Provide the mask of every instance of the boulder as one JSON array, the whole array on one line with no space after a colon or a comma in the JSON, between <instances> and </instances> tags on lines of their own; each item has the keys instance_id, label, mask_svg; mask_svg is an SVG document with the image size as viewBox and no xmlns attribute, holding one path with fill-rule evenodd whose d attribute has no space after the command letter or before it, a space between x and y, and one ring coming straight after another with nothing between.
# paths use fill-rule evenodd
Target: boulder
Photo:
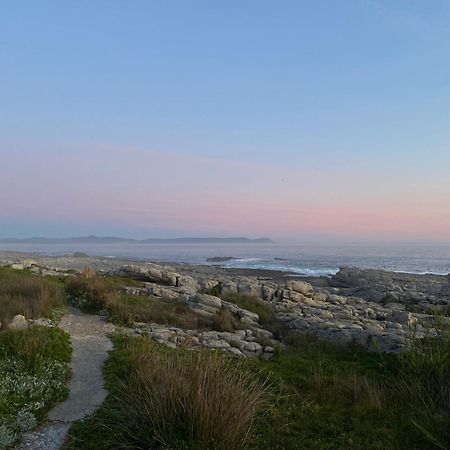
<instances>
[{"instance_id":1,"label":"boulder","mask_svg":"<svg viewBox=\"0 0 450 450\"><path fill-rule=\"evenodd\" d=\"M313 289L311 285L308 283L302 281L296 280L292 280L294 281L287 281L286 284L286 288L287 288L298 293L303 295L306 297L312 297L313 293Z\"/></svg>"},{"instance_id":2,"label":"boulder","mask_svg":"<svg viewBox=\"0 0 450 450\"><path fill-rule=\"evenodd\" d=\"M8 325L8 329L15 330L21 330L26 329L30 326L26 318L22 315L15 315L11 321Z\"/></svg>"}]
</instances>

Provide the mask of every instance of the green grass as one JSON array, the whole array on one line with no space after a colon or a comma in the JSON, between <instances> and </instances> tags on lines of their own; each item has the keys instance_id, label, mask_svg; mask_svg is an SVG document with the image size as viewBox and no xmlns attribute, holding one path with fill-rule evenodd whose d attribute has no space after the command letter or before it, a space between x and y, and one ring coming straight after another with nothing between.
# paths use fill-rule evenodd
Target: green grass
<instances>
[{"instance_id":1,"label":"green grass","mask_svg":"<svg viewBox=\"0 0 450 450\"><path fill-rule=\"evenodd\" d=\"M274 361L263 364L282 385L282 396L269 425L263 430L254 448L302 449L421 449L448 448L450 444L450 398L449 394L450 366L448 342L434 343L434 353L440 353L439 363L429 357L429 353L421 353L422 362L420 371L414 371L418 357L412 353L401 355L384 355L368 352L362 349L338 347L306 337L297 337L289 351L281 353ZM261 365L261 361L252 361L252 364ZM430 384L430 375L434 381Z\"/></svg>"},{"instance_id":2,"label":"green grass","mask_svg":"<svg viewBox=\"0 0 450 450\"><path fill-rule=\"evenodd\" d=\"M300 449L330 449L428 450L450 448L450 417L449 390L450 370L448 341L416 343L417 347L410 353L402 355L385 355L368 352L360 348L340 347L306 336L294 335L289 337L290 349L279 353L273 361L267 362L255 359L238 360L228 359L232 364L239 364L239 370L254 374L262 380L268 375L277 394L265 408L266 414L258 415L259 421L246 442L230 448L295 450ZM158 440L154 441L157 425L146 426L135 417L142 410L137 401L143 392L128 380L134 367L157 366L165 368L163 372L169 377L172 373L162 361L165 355L173 355L177 352L151 343L151 353L138 346L130 345L130 338L115 338L115 349L106 365L105 370L111 395L93 418L75 424L72 429L74 440L68 448L73 449L155 448L206 449L222 448L206 444L192 436L183 440L177 432L179 423L173 419L162 421L173 430L172 438L158 447ZM127 391L133 400L135 409L124 408L123 383L128 386ZM216 388L221 390L221 384L216 382ZM140 425L130 429L130 423ZM142 432L149 440L145 441Z\"/></svg>"},{"instance_id":3,"label":"green grass","mask_svg":"<svg viewBox=\"0 0 450 450\"><path fill-rule=\"evenodd\" d=\"M108 312L110 319L115 323L123 325L129 325L135 322L152 322L164 325L168 325L180 327L186 329L202 329L210 325L210 322L200 317L194 313L185 305L177 301L146 296L135 296L122 294L118 294L109 298L106 308Z\"/></svg>"},{"instance_id":4,"label":"green grass","mask_svg":"<svg viewBox=\"0 0 450 450\"><path fill-rule=\"evenodd\" d=\"M0 332L0 448L10 448L20 437L22 433L34 427L45 418L47 411L56 403L64 399L68 395L67 382L70 373L68 365L71 354L71 349L68 336L61 330L43 327L36 327L26 330Z\"/></svg>"},{"instance_id":5,"label":"green grass","mask_svg":"<svg viewBox=\"0 0 450 450\"><path fill-rule=\"evenodd\" d=\"M68 278L65 283L65 290L69 302L83 311L87 313L96 313L103 309L107 309L109 304L113 302L115 298L122 293L124 286L143 287L143 283L129 278L113 276L101 276L92 271L92 276L84 276L83 274L76 277Z\"/></svg>"},{"instance_id":6,"label":"green grass","mask_svg":"<svg viewBox=\"0 0 450 450\"><path fill-rule=\"evenodd\" d=\"M268 304L256 297L234 293L228 293L230 294L220 295L223 300L233 303L247 310L258 314L260 320L260 324L266 329L272 332L277 339L281 339L287 332L285 325L276 318L274 309Z\"/></svg>"}]
</instances>

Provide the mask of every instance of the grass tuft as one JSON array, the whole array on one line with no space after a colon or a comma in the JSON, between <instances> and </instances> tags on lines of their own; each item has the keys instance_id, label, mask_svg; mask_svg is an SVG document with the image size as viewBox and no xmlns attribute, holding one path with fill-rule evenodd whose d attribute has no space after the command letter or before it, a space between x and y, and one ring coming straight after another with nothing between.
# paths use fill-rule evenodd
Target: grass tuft
<instances>
[{"instance_id":1,"label":"grass tuft","mask_svg":"<svg viewBox=\"0 0 450 450\"><path fill-rule=\"evenodd\" d=\"M243 363L214 352L198 351L172 351L144 337L136 338L122 338L115 338L115 349L107 368L110 397L98 413L91 419L74 426L71 433L74 438L69 448L95 448L99 449L116 448L187 448L225 450L242 448L251 438L261 414L268 408L271 397L271 387L266 378L244 367Z\"/></svg>"},{"instance_id":2,"label":"grass tuft","mask_svg":"<svg viewBox=\"0 0 450 450\"><path fill-rule=\"evenodd\" d=\"M28 318L49 317L54 309L61 307L63 304L63 297L61 288L59 284L56 280L50 280L34 276L27 271L14 271L10 269L2 268L0 271L0 330L5 329L7 325L15 315L20 314Z\"/></svg>"}]
</instances>

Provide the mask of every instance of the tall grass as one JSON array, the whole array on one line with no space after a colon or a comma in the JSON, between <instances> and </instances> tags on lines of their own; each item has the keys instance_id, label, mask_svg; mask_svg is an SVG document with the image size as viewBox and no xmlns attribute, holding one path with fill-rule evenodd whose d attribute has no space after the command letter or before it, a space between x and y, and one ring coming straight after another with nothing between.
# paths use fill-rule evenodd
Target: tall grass
<instances>
[{"instance_id":1,"label":"tall grass","mask_svg":"<svg viewBox=\"0 0 450 450\"><path fill-rule=\"evenodd\" d=\"M60 307L63 303L63 297L61 288L57 283L43 278L36 278L30 274L7 272L3 270L0 274L0 327L4 329L13 317L18 314L23 315L28 318L48 317L54 308Z\"/></svg>"},{"instance_id":2,"label":"tall grass","mask_svg":"<svg viewBox=\"0 0 450 450\"><path fill-rule=\"evenodd\" d=\"M410 350L399 357L399 366L398 382L395 389L398 396L408 404L411 421L419 431L427 437L438 447L445 448L444 444L438 444L443 441L450 445L450 335L448 319L444 318L436 318L436 323L440 332L438 337L419 339L413 334L411 338Z\"/></svg>"},{"instance_id":3,"label":"tall grass","mask_svg":"<svg viewBox=\"0 0 450 450\"><path fill-rule=\"evenodd\" d=\"M147 339L141 339L129 347L131 371L129 379L121 387L124 411L129 421L130 428L127 433L131 436L140 436L138 444L144 448L150 448L153 439L166 446L182 438L191 442L198 442L201 448L224 450L240 448L248 438L255 420L257 412L267 407L269 388L268 384L245 371L237 361L231 362L217 353L196 352L192 353L161 353L155 348L155 344ZM149 440L149 430L154 436Z\"/></svg>"},{"instance_id":4,"label":"tall grass","mask_svg":"<svg viewBox=\"0 0 450 450\"><path fill-rule=\"evenodd\" d=\"M96 416L89 423L81 424L71 431L74 438L70 448L92 448L189 449L220 450L239 449L249 442L272 399L272 387L261 373L244 367L243 363L218 353L202 351L174 351L158 344L145 337L133 338L116 338L114 351L107 367L108 385L111 395ZM94 444L91 437L97 433L104 433L97 436Z\"/></svg>"},{"instance_id":5,"label":"tall grass","mask_svg":"<svg viewBox=\"0 0 450 450\"><path fill-rule=\"evenodd\" d=\"M186 329L202 329L210 326L212 322L197 315L189 309L186 305L175 300L171 300L144 296L134 296L122 294L110 295L106 300L105 306L112 321L122 325L129 325L135 322L152 322L164 325L168 325L180 327Z\"/></svg>"}]
</instances>

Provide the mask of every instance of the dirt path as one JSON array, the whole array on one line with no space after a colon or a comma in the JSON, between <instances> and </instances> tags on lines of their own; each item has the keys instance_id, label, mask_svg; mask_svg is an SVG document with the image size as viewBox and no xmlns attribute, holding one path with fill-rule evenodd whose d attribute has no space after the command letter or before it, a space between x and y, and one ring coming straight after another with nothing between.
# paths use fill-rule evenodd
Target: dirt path
<instances>
[{"instance_id":1,"label":"dirt path","mask_svg":"<svg viewBox=\"0 0 450 450\"><path fill-rule=\"evenodd\" d=\"M93 413L105 399L107 393L104 387L104 382L101 369L107 357L107 353L113 346L106 334L114 330L114 326L103 321L100 317L84 314L73 308L69 314L63 317L60 327L70 334L73 351L71 366L72 372L72 377L70 381L70 393L68 399L54 407L49 414L49 422L39 430L27 433L24 437L20 449L46 450L56 450L61 448L67 438L69 429L72 422L79 420Z\"/></svg>"}]
</instances>

